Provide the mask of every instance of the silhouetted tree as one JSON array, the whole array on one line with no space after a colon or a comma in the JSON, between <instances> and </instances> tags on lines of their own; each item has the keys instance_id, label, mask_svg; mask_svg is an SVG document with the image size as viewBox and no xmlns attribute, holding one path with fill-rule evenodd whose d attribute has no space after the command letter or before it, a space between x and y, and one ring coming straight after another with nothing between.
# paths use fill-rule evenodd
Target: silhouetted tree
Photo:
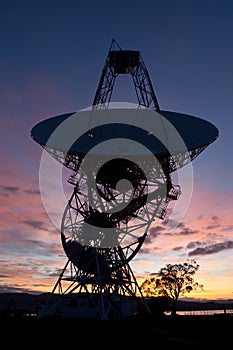
<instances>
[{"instance_id":1,"label":"silhouetted tree","mask_svg":"<svg viewBox=\"0 0 233 350\"><path fill-rule=\"evenodd\" d=\"M168 264L164 267L162 267L157 275L157 277L153 277L145 280L141 285L141 289L144 295L149 296L161 296L170 298L172 305L172 315L175 316L177 309L177 304L179 297L183 295L199 288L203 289L203 285L199 285L199 283L195 281L193 277L198 270L199 266L195 260L191 260L183 263L173 264Z\"/></svg>"}]
</instances>

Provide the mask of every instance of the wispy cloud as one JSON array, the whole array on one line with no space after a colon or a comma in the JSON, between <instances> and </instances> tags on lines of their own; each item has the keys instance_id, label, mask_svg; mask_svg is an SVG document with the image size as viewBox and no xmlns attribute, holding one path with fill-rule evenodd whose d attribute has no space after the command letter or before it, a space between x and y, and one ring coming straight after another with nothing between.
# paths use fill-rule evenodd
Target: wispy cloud
<instances>
[{"instance_id":1,"label":"wispy cloud","mask_svg":"<svg viewBox=\"0 0 233 350\"><path fill-rule=\"evenodd\" d=\"M49 231L46 227L45 223L41 221L37 220L33 220L29 219L31 220L24 220L21 222L28 226L34 229L45 231Z\"/></svg>"},{"instance_id":2,"label":"wispy cloud","mask_svg":"<svg viewBox=\"0 0 233 350\"><path fill-rule=\"evenodd\" d=\"M149 230L149 231L145 244L149 244L154 242L154 240L166 229L161 225L159 225L155 227L152 226Z\"/></svg>"},{"instance_id":3,"label":"wispy cloud","mask_svg":"<svg viewBox=\"0 0 233 350\"><path fill-rule=\"evenodd\" d=\"M19 191L19 187L17 186L8 186L0 185L1 195L8 196L10 194L15 194Z\"/></svg>"},{"instance_id":4,"label":"wispy cloud","mask_svg":"<svg viewBox=\"0 0 233 350\"><path fill-rule=\"evenodd\" d=\"M40 195L41 193L39 190L35 189L28 189L23 191L25 192L25 193L33 195Z\"/></svg>"},{"instance_id":5,"label":"wispy cloud","mask_svg":"<svg viewBox=\"0 0 233 350\"><path fill-rule=\"evenodd\" d=\"M175 251L179 251L183 250L183 246L177 246L179 247L175 247L171 250Z\"/></svg>"},{"instance_id":6,"label":"wispy cloud","mask_svg":"<svg viewBox=\"0 0 233 350\"><path fill-rule=\"evenodd\" d=\"M188 227L185 227L177 233L180 235L193 235L199 233L199 230L197 229L192 229Z\"/></svg>"},{"instance_id":7,"label":"wispy cloud","mask_svg":"<svg viewBox=\"0 0 233 350\"><path fill-rule=\"evenodd\" d=\"M229 240L224 242L210 245L203 247L199 247L188 253L189 256L206 255L214 254L225 250L232 249L233 249L233 241Z\"/></svg>"}]
</instances>

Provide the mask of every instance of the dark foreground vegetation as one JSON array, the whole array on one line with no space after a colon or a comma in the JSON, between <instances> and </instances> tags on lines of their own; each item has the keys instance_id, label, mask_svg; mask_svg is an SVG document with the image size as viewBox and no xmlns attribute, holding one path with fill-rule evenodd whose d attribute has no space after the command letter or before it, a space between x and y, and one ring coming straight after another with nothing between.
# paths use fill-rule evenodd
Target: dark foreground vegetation
<instances>
[{"instance_id":1,"label":"dark foreground vegetation","mask_svg":"<svg viewBox=\"0 0 233 350\"><path fill-rule=\"evenodd\" d=\"M222 310L222 314L206 315L180 315L172 316L163 312L169 310L169 305L164 304L164 299L154 298L149 299L149 306L152 312L151 314L140 313L134 317L118 321L107 321L67 319L52 317L45 319L39 319L35 317L38 301L46 300L49 295L41 295L37 296L22 294L18 295L10 294L1 294L0 299L0 331L2 343L8 349L20 348L29 349L59 348L63 346L79 349L84 345L85 349L98 348L112 349L116 347L120 350L133 349L172 349L176 348L189 350L196 349L233 349L233 316L229 312L224 313L223 305L214 303L197 304L184 302L179 304L179 310L188 310L217 309ZM232 303L224 304L226 310L233 308Z\"/></svg>"},{"instance_id":2,"label":"dark foreground vegetation","mask_svg":"<svg viewBox=\"0 0 233 350\"><path fill-rule=\"evenodd\" d=\"M229 314L218 314L220 315L196 316L192 315L184 316L163 316L157 317L145 315L119 321L74 320L69 320L52 318L40 320L35 318L5 318L1 323L1 338L7 349L21 348L28 349L40 349L65 345L72 348L88 347L105 348L118 348L125 349L132 346L139 350L146 347L156 349L171 349L175 346L179 349L226 349L233 348L233 317Z\"/></svg>"}]
</instances>

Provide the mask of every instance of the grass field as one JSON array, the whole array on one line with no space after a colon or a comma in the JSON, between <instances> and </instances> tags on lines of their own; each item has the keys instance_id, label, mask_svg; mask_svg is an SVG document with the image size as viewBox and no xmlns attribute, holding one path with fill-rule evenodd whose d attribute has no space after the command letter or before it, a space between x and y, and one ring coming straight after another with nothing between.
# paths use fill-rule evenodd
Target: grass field
<instances>
[{"instance_id":1,"label":"grass field","mask_svg":"<svg viewBox=\"0 0 233 350\"><path fill-rule=\"evenodd\" d=\"M174 318L170 316L166 316L158 318L144 318L116 321L73 320L63 320L49 319L45 320L29 319L6 319L1 322L1 331L2 343L5 342L5 347L12 349L15 347L27 349L38 349L51 347L53 348L63 346L71 347L77 349L83 347L87 348L94 347L113 348L111 347L125 349L132 346L137 349L145 349L145 347L156 349L170 349L175 346L180 349L233 349L233 317L228 315L196 316L190 316L178 316Z\"/></svg>"}]
</instances>

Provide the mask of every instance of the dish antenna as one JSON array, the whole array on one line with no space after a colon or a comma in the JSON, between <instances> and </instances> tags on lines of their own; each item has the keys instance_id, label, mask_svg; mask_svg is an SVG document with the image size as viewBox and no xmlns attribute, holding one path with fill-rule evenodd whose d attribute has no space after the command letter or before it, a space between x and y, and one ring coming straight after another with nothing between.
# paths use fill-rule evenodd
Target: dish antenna
<instances>
[{"instance_id":1,"label":"dish antenna","mask_svg":"<svg viewBox=\"0 0 233 350\"><path fill-rule=\"evenodd\" d=\"M51 117L35 125L31 131L32 138L60 163L73 171L68 181L73 187L73 191L64 211L61 224L61 242L68 259L51 293L59 296L58 301L41 311L40 317L53 313L58 304L64 317L89 317L103 319L120 319L135 314L135 306L149 311L129 263L140 250L146 238L149 229L156 218L165 219L169 202L178 199L181 193L181 186L172 184L171 173L183 167L194 159L218 137L218 130L214 125L200 118L185 114L162 110L160 108L146 67L139 51L122 50L113 38L104 65L92 106L88 109ZM113 107L110 102L116 78L123 73L132 77L136 93L138 104L125 107L125 103ZM66 307L62 304L62 300L66 300Z\"/></svg>"}]
</instances>

